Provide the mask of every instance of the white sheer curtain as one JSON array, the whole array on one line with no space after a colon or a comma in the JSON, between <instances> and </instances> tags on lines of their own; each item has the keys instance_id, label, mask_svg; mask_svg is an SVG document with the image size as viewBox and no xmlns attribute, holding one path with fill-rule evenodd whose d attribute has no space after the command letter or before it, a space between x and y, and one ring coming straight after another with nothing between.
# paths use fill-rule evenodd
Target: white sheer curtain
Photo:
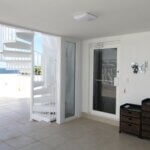
<instances>
[{"instance_id":1,"label":"white sheer curtain","mask_svg":"<svg viewBox=\"0 0 150 150\"><path fill-rule=\"evenodd\" d=\"M76 50L76 44L74 43L69 42L65 42L66 56L66 63L65 67L66 66L65 70L66 74L65 77L66 75L65 88L65 116L66 118L73 117L75 114L75 66Z\"/></svg>"}]
</instances>

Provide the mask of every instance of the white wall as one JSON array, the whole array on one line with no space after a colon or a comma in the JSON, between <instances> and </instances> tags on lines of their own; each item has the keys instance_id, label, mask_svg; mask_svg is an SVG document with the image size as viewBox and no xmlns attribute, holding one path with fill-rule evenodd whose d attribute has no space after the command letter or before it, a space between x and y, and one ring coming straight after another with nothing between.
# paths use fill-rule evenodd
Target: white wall
<instances>
[{"instance_id":1,"label":"white wall","mask_svg":"<svg viewBox=\"0 0 150 150\"><path fill-rule=\"evenodd\" d=\"M25 76L17 74L0 74L0 98L30 98L31 92L30 88L31 78L30 76Z\"/></svg>"},{"instance_id":2,"label":"white wall","mask_svg":"<svg viewBox=\"0 0 150 150\"><path fill-rule=\"evenodd\" d=\"M127 35L118 36L101 38L94 39L83 41L82 46L82 111L85 112L89 112L89 73L89 63L90 65L89 58L89 54L90 56L89 49L89 44L94 42L104 42L116 40L119 40L120 49L119 54L119 60L118 58L120 68L119 79L119 95L118 97L119 105L129 102L130 103L141 104L141 100L145 98L150 97L150 32L145 32L143 33L138 33ZM142 74L133 74L131 68L131 63L133 62L144 63L144 61L148 61L149 65L147 72ZM124 89L126 89L126 93L124 93Z\"/></svg>"}]
</instances>

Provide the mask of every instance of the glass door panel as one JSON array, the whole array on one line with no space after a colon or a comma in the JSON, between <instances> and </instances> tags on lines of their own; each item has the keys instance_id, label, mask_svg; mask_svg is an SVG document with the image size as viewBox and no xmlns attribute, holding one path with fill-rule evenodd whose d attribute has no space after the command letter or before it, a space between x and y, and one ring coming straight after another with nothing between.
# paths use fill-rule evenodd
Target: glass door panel
<instances>
[{"instance_id":1,"label":"glass door panel","mask_svg":"<svg viewBox=\"0 0 150 150\"><path fill-rule=\"evenodd\" d=\"M66 68L65 72L66 70L66 76L65 74L66 79L65 90L65 118L67 118L75 116L75 62L76 48L76 44L74 43L69 42L65 42L66 59Z\"/></svg>"},{"instance_id":2,"label":"glass door panel","mask_svg":"<svg viewBox=\"0 0 150 150\"><path fill-rule=\"evenodd\" d=\"M94 77L93 84L93 109L95 110L113 114L117 113L116 112L116 88L114 85L114 78L116 77L117 67L117 48L113 48L109 49L100 49L94 50L94 72L93 79Z\"/></svg>"}]
</instances>

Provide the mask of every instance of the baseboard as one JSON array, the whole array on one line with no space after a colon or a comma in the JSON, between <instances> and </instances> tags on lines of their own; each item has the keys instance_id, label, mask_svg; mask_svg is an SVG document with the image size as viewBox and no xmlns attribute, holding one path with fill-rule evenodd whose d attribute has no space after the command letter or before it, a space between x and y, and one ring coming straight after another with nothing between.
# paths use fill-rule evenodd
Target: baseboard
<instances>
[{"instance_id":1,"label":"baseboard","mask_svg":"<svg viewBox=\"0 0 150 150\"><path fill-rule=\"evenodd\" d=\"M93 120L105 123L115 126L119 126L119 121L111 119L106 118L99 116L98 116L91 114L83 112L82 111L81 117L82 117Z\"/></svg>"}]
</instances>

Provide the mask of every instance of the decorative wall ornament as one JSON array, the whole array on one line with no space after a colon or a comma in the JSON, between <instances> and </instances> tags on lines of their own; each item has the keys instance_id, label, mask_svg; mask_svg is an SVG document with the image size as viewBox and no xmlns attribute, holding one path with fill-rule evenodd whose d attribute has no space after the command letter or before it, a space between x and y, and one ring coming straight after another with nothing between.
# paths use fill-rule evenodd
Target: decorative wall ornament
<instances>
[{"instance_id":1,"label":"decorative wall ornament","mask_svg":"<svg viewBox=\"0 0 150 150\"><path fill-rule=\"evenodd\" d=\"M148 61L146 61L142 64L139 64L135 62L131 63L131 67L133 71L133 73L137 74L138 73L145 73L147 71L148 65Z\"/></svg>"},{"instance_id":2,"label":"decorative wall ornament","mask_svg":"<svg viewBox=\"0 0 150 150\"><path fill-rule=\"evenodd\" d=\"M89 49L92 49L90 48L95 49L99 49L103 48L103 42L97 42L99 43L94 42L96 43L90 43L89 45Z\"/></svg>"},{"instance_id":3,"label":"decorative wall ornament","mask_svg":"<svg viewBox=\"0 0 150 150\"><path fill-rule=\"evenodd\" d=\"M89 49L92 49L90 48L95 49L102 49L106 46L119 45L120 44L120 40L118 39L119 40L105 41L101 41L93 42L88 45Z\"/></svg>"},{"instance_id":4,"label":"decorative wall ornament","mask_svg":"<svg viewBox=\"0 0 150 150\"><path fill-rule=\"evenodd\" d=\"M133 73L137 74L139 70L139 67L137 63L131 63L131 67L133 71Z\"/></svg>"}]
</instances>

